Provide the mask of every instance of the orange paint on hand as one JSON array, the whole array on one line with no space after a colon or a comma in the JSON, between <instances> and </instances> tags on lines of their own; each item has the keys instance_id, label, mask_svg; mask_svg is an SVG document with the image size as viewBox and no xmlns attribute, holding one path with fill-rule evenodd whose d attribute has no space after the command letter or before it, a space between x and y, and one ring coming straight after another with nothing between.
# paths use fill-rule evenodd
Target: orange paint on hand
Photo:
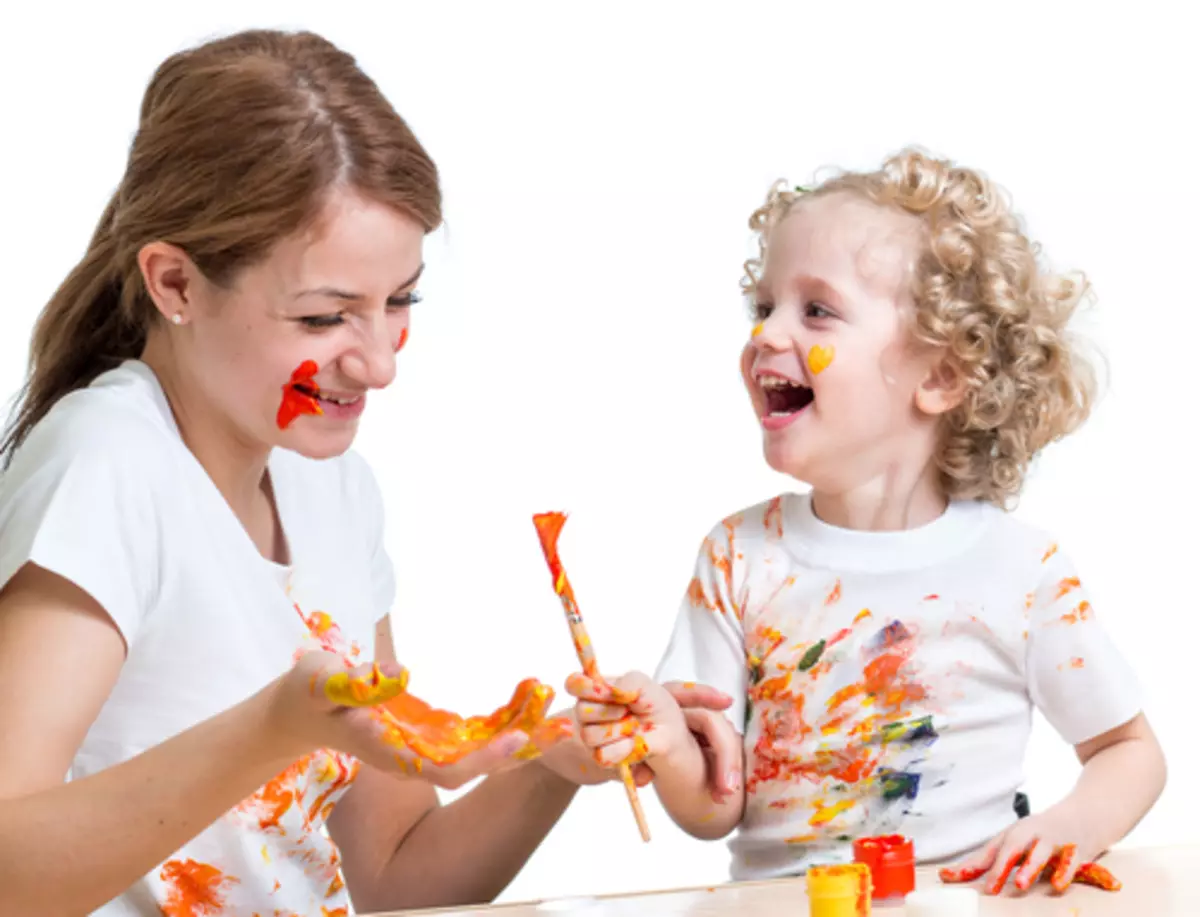
<instances>
[{"instance_id":1,"label":"orange paint on hand","mask_svg":"<svg viewBox=\"0 0 1200 917\"><path fill-rule=\"evenodd\" d=\"M167 917L217 917L225 912L225 898L229 886L237 884L239 880L226 876L214 867L190 859L185 861L172 860L165 863L160 872L160 877L167 887L166 899L161 905Z\"/></svg>"},{"instance_id":2,"label":"orange paint on hand","mask_svg":"<svg viewBox=\"0 0 1200 917\"><path fill-rule=\"evenodd\" d=\"M322 415L323 411L316 397L320 390L313 380L319 368L315 361L306 360L293 372L289 382L282 386L283 396L277 415L277 424L280 429L287 429L296 418L303 414Z\"/></svg>"},{"instance_id":3,"label":"orange paint on hand","mask_svg":"<svg viewBox=\"0 0 1200 917\"><path fill-rule=\"evenodd\" d=\"M834 356L834 349L832 346L820 345L814 345L808 352L807 360L809 369L814 375L819 374L827 368L833 362Z\"/></svg>"},{"instance_id":4,"label":"orange paint on hand","mask_svg":"<svg viewBox=\"0 0 1200 917\"><path fill-rule=\"evenodd\" d=\"M531 745L536 752L569 733L572 728L568 718L545 718L546 709L554 694L554 690L532 678L519 683L508 703L489 714L465 718L455 713L435 708L406 690L375 707L385 728L385 739L391 746L410 749L419 758L413 765L419 767L421 758L438 765L451 764L484 747L504 733L522 732L532 740L516 754L529 757Z\"/></svg>"},{"instance_id":5,"label":"orange paint on hand","mask_svg":"<svg viewBox=\"0 0 1200 917\"><path fill-rule=\"evenodd\" d=\"M1081 866L1072 881L1096 887L1106 891L1120 891L1123 886L1121 882L1106 868L1096 863L1086 863Z\"/></svg>"},{"instance_id":6,"label":"orange paint on hand","mask_svg":"<svg viewBox=\"0 0 1200 917\"><path fill-rule=\"evenodd\" d=\"M987 872L987 867L976 867L968 868L947 866L939 869L938 875L942 882L950 884L971 882L977 880Z\"/></svg>"}]
</instances>

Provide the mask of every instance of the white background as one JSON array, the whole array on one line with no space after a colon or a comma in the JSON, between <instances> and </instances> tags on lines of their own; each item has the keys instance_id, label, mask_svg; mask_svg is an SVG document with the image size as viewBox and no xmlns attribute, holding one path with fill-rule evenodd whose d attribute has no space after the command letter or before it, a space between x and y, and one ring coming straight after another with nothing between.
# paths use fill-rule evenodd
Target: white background
<instances>
[{"instance_id":1,"label":"white background","mask_svg":"<svg viewBox=\"0 0 1200 917\"><path fill-rule=\"evenodd\" d=\"M1194 349L1200 334L1195 280L1200 202L1193 135L1200 73L1184 12L1146 2L1104 14L1091 5L832 3L730 4L713 14L696 5L610 2L589 17L575 4L348 3L99 4L72 13L45 2L1 14L0 91L5 172L0 397L18 389L34 315L77 258L119 177L145 82L164 55L216 33L252 25L312 27L354 52L429 148L444 174L448 230L430 240L424 294L394 387L372 403L357 444L378 473L390 520L388 543L399 570L397 641L421 695L467 713L501 703L518 679L532 674L559 686L576 661L529 519L534 511L570 510L562 551L603 667L612 673L656 664L703 533L722 516L792 485L766 468L735 361L749 330L736 285L752 240L745 221L774 178L803 182L823 165L869 166L910 141L984 169L1009 190L1055 266L1086 269L1099 296L1087 324L1109 358L1108 394L1086 429L1043 456L1018 513L1057 531L1089 581L1100 614L1143 674L1150 711L1174 770L1167 794L1127 843L1195 841L1197 571ZM726 877L725 846L687 840L643 791L655 840L643 847L617 783L582 794L505 899L714 883ZM1078 771L1071 753L1040 720L1028 757L1029 791L1040 808L1069 790Z\"/></svg>"}]
</instances>

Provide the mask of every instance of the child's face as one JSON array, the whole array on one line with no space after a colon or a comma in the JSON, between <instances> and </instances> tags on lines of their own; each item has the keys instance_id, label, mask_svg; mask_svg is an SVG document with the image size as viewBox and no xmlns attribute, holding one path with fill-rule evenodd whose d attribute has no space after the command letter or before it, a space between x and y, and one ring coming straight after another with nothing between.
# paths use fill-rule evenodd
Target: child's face
<instances>
[{"instance_id":1,"label":"child's face","mask_svg":"<svg viewBox=\"0 0 1200 917\"><path fill-rule=\"evenodd\" d=\"M742 357L742 374L763 430L765 456L771 467L829 493L844 493L873 482L889 485L927 468L936 444L936 417L947 406L938 386L941 378L934 355L917 353L906 330L906 312L913 307L908 289L919 241L915 219L877 206L852 194L840 193L800 202L770 235L758 296L760 324L756 327Z\"/></svg>"}]
</instances>

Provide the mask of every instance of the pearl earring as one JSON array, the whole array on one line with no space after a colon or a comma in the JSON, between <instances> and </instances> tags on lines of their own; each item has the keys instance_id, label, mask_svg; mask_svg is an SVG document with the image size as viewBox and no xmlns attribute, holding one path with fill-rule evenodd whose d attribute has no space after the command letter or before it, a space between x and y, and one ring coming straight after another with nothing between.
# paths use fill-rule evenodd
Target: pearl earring
<instances>
[{"instance_id":1,"label":"pearl earring","mask_svg":"<svg viewBox=\"0 0 1200 917\"><path fill-rule=\"evenodd\" d=\"M172 315L171 320L175 325L182 325L184 320L182 312L178 312Z\"/></svg>"}]
</instances>

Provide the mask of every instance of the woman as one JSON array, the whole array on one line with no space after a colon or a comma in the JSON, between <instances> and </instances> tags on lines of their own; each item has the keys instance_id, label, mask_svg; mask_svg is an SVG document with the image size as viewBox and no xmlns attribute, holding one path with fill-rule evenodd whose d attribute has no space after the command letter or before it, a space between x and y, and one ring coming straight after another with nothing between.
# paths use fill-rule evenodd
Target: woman
<instances>
[{"instance_id":1,"label":"woman","mask_svg":"<svg viewBox=\"0 0 1200 917\"><path fill-rule=\"evenodd\" d=\"M126 172L83 258L45 308L34 331L29 382L3 447L6 468L0 481L0 707L0 913L131 915L233 913L346 914L361 911L482 902L502 891L556 821L580 784L608 779L575 740L548 744L541 759L515 765L511 756L529 737L506 733L461 762L404 777L368 710L334 705L322 691L327 681L379 668L397 675L388 615L395 584L383 543L381 501L369 468L349 451L369 391L390 384L421 274L423 238L441 223L438 173L419 143L352 58L315 35L253 31L214 41L167 59L148 86ZM678 688L700 731L727 699ZM439 808L435 786L454 787L486 772L494 774L450 805ZM725 774L737 750L721 748L714 773Z\"/></svg>"}]
</instances>

